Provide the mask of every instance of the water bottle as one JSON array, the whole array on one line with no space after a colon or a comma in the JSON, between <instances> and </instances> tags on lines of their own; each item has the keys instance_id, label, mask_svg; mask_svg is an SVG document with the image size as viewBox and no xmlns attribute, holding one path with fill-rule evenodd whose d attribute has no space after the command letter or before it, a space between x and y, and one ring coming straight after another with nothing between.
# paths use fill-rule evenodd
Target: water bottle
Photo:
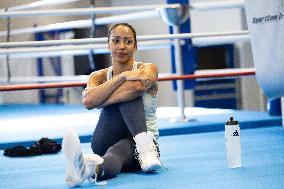
<instances>
[{"instance_id":1,"label":"water bottle","mask_svg":"<svg viewBox=\"0 0 284 189\"><path fill-rule=\"evenodd\" d=\"M229 121L226 122L225 129L225 133L226 147L227 155L228 167L231 168L235 168L240 167L242 166L241 159L241 152L240 133L240 128L238 123L232 116Z\"/></svg>"}]
</instances>

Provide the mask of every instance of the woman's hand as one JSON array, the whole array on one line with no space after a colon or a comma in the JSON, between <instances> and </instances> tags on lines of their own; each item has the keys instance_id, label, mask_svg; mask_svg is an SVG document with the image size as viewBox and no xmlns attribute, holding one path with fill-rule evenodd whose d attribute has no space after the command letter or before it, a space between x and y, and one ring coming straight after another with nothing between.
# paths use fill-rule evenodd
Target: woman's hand
<instances>
[{"instance_id":1,"label":"woman's hand","mask_svg":"<svg viewBox=\"0 0 284 189\"><path fill-rule=\"evenodd\" d=\"M144 76L145 74L144 75L143 70L137 70L139 69L131 71L126 71L122 73L126 79L127 80L133 80L131 81L138 80L143 80L143 77L146 77Z\"/></svg>"},{"instance_id":2,"label":"woman's hand","mask_svg":"<svg viewBox=\"0 0 284 189\"><path fill-rule=\"evenodd\" d=\"M144 85L146 89L150 89L152 87L151 85L151 81L148 76L143 69L138 69L136 70L123 72L124 76L125 76L126 80L131 81L141 81L143 85Z\"/></svg>"}]
</instances>

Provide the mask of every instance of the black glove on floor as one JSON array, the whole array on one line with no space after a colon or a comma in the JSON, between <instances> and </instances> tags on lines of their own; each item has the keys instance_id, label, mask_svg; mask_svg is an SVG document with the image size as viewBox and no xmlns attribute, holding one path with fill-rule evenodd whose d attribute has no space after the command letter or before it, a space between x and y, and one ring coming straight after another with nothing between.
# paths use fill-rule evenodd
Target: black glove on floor
<instances>
[{"instance_id":1,"label":"black glove on floor","mask_svg":"<svg viewBox=\"0 0 284 189\"><path fill-rule=\"evenodd\" d=\"M59 144L55 141L47 138L42 138L37 142L33 144L29 147L28 148L20 145L18 145L14 147L8 148L4 150L4 156L15 157L25 157L38 155L45 154L54 154L58 152L62 149L61 144Z\"/></svg>"}]
</instances>

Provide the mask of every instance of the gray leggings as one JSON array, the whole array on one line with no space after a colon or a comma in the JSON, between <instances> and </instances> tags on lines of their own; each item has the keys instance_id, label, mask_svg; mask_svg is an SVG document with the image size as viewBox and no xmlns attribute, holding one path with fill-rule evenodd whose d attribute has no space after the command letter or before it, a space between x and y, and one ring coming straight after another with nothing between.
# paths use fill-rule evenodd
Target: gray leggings
<instances>
[{"instance_id":1,"label":"gray leggings","mask_svg":"<svg viewBox=\"0 0 284 189\"><path fill-rule=\"evenodd\" d=\"M93 134L91 146L94 153L99 155L103 157L104 163L99 166L99 170L98 177L100 180L112 178L122 171L137 171L141 169L138 160L134 158L135 148L135 143L133 139L134 136L142 132L147 132L145 117L143 101L142 96L135 99L127 102L115 104L105 107L102 111L100 115L99 120Z\"/></svg>"}]
</instances>

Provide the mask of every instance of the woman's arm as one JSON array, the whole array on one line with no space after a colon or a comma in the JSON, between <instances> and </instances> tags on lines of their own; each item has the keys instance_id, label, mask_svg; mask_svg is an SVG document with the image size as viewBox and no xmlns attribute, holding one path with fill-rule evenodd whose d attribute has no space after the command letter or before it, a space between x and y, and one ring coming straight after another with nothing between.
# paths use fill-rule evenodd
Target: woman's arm
<instances>
[{"instance_id":1,"label":"woman's arm","mask_svg":"<svg viewBox=\"0 0 284 189\"><path fill-rule=\"evenodd\" d=\"M147 90L144 86L141 81L126 81L121 85L110 95L106 101L102 103L99 107L105 107L112 104L124 102L129 101L136 98L140 96Z\"/></svg>"},{"instance_id":2,"label":"woman's arm","mask_svg":"<svg viewBox=\"0 0 284 189\"><path fill-rule=\"evenodd\" d=\"M151 64L149 63L147 64L143 64L136 70L131 71L123 72L126 76L125 76L128 81L126 81L115 90L104 103L101 104L100 107L104 107L112 104L124 102L131 100L138 97L142 95L143 92L147 92L153 95L157 94L157 88L158 70L155 64Z\"/></svg>"},{"instance_id":3,"label":"woman's arm","mask_svg":"<svg viewBox=\"0 0 284 189\"><path fill-rule=\"evenodd\" d=\"M86 88L82 93L82 102L87 109L92 109L97 107L105 101L125 80L126 82L126 78L124 74L120 74L116 76L112 79L108 81L104 82L105 81L107 69L105 69L92 73L91 75Z\"/></svg>"},{"instance_id":4,"label":"woman's arm","mask_svg":"<svg viewBox=\"0 0 284 189\"><path fill-rule=\"evenodd\" d=\"M126 75L126 79L130 81L130 80L135 81L133 80L138 80L142 82L142 83L145 87L145 88L149 90L150 89L156 86L158 77L158 70L156 65L151 63L144 63L146 64L141 64L138 69L134 70L130 72Z\"/></svg>"},{"instance_id":5,"label":"woman's arm","mask_svg":"<svg viewBox=\"0 0 284 189\"><path fill-rule=\"evenodd\" d=\"M104 82L106 75L107 69L93 73L90 77L87 87L83 92L83 103L87 109L91 109L95 108L104 107L112 104L129 101L142 95L143 92L148 91L151 93L156 92L157 84L157 69L156 65L152 64L143 64L137 70L129 71L124 72L114 77L110 81Z\"/></svg>"}]
</instances>

